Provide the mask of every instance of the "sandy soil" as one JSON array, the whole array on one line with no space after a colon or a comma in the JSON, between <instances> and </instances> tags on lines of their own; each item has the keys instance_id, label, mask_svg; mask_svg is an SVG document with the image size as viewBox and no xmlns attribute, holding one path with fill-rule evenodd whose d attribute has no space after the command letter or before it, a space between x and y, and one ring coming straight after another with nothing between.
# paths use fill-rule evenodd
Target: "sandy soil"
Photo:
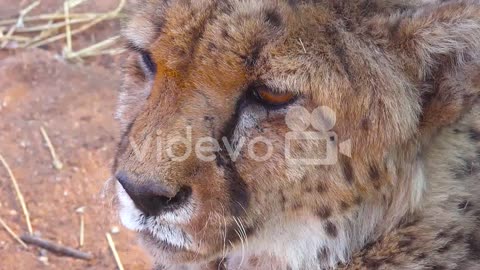
<instances>
[{"instance_id":1,"label":"sandy soil","mask_svg":"<svg viewBox=\"0 0 480 270\"><path fill-rule=\"evenodd\" d=\"M75 210L79 207L86 206L86 227L85 246L80 249L94 254L95 260L86 262L58 256L35 247L23 248L12 239L4 230L0 227L0 270L61 269L117 269L104 234L117 226L121 231L113 236L125 269L150 269L149 260L137 245L134 236L119 225L109 199L105 199L104 183L110 176L110 169L115 148L117 128L113 115L119 80L119 61L111 58L97 59L83 65L68 63L55 54L54 47L23 51L0 51L0 151L11 167L25 198L30 211L34 233L44 238L73 247L78 247L79 217ZM18 234L26 233L27 228L11 182L4 167L0 165L0 216ZM98 38L118 31L118 21L96 27L94 32L78 37L78 46L92 38ZM61 171L53 168L51 157L40 132L40 126L45 127L64 167ZM0 0L0 19L14 15L20 6L25 6L31 1ZM107 10L115 6L116 1L93 1L97 10ZM53 11L61 0L43 0L41 9Z\"/></svg>"}]
</instances>

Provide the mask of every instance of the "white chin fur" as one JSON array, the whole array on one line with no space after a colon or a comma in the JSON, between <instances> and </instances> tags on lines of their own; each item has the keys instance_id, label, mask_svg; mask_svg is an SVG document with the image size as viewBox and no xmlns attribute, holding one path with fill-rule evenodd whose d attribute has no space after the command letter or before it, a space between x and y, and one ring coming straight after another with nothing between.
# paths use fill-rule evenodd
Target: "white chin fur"
<instances>
[{"instance_id":1,"label":"white chin fur","mask_svg":"<svg viewBox=\"0 0 480 270\"><path fill-rule=\"evenodd\" d=\"M117 195L119 199L120 205L119 213L120 219L123 225L130 230L135 231L140 231L146 229L140 223L141 212L136 208L133 202L128 195L121 185L117 184Z\"/></svg>"}]
</instances>

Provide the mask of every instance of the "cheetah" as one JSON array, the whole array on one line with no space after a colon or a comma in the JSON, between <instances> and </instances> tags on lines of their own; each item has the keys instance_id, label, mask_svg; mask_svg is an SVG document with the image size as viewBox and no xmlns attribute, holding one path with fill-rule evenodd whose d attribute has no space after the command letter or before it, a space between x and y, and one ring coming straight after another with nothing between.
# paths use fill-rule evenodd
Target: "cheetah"
<instances>
[{"instance_id":1,"label":"cheetah","mask_svg":"<svg viewBox=\"0 0 480 270\"><path fill-rule=\"evenodd\" d=\"M480 0L417 1L395 0L134 0L123 29L127 52L117 114L121 134L113 168L119 217L126 227L137 232L140 241L150 255L157 270L164 269L431 269L480 269Z\"/></svg>"}]
</instances>

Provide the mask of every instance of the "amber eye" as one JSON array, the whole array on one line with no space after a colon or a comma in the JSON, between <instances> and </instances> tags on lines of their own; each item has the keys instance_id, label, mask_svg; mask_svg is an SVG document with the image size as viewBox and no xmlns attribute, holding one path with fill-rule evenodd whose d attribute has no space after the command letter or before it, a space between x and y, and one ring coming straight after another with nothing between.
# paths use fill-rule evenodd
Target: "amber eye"
<instances>
[{"instance_id":1,"label":"amber eye","mask_svg":"<svg viewBox=\"0 0 480 270\"><path fill-rule=\"evenodd\" d=\"M283 93L275 92L270 89L266 87L261 87L254 90L254 93L257 99L262 103L266 105L273 106L279 106L286 105L290 103L296 99L296 95L295 95L291 93Z\"/></svg>"}]
</instances>

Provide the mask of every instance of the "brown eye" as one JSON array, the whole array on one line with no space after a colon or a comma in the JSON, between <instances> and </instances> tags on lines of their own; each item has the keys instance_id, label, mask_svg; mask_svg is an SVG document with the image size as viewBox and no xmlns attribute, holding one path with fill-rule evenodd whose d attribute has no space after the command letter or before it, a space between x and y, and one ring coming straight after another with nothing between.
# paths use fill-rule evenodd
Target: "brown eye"
<instances>
[{"instance_id":1,"label":"brown eye","mask_svg":"<svg viewBox=\"0 0 480 270\"><path fill-rule=\"evenodd\" d=\"M275 92L265 87L260 87L262 88L257 88L255 91L255 95L260 102L266 105L275 106L279 106L286 105L295 100L296 99L296 95L289 93L281 93Z\"/></svg>"}]
</instances>

